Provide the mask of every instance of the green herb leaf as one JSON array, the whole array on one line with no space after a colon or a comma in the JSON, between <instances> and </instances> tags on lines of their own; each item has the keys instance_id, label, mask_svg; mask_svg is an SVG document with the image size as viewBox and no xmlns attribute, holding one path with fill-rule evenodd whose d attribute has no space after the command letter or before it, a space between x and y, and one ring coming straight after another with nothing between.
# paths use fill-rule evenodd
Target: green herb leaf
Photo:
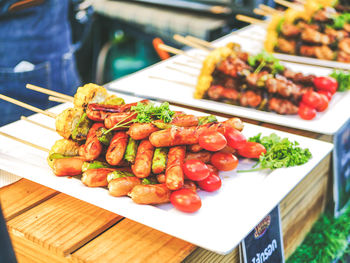
<instances>
[{"instance_id":1,"label":"green herb leaf","mask_svg":"<svg viewBox=\"0 0 350 263\"><path fill-rule=\"evenodd\" d=\"M333 24L331 26L332 28L337 29L343 29L345 24L348 23L350 23L350 13L345 13L343 14L337 15L332 18L333 20Z\"/></svg>"},{"instance_id":2,"label":"green herb leaf","mask_svg":"<svg viewBox=\"0 0 350 263\"><path fill-rule=\"evenodd\" d=\"M252 56L248 57L248 61L249 65L256 68L254 72L254 73L258 73L265 67L269 68L270 69L272 74L275 74L283 71L284 67L277 58L275 58L272 54L267 52L264 49L263 51L256 55L257 56Z\"/></svg>"},{"instance_id":3,"label":"green herb leaf","mask_svg":"<svg viewBox=\"0 0 350 263\"><path fill-rule=\"evenodd\" d=\"M335 70L329 75L332 77L336 79L338 83L338 91L342 92L345 91L350 90L350 71L347 71Z\"/></svg>"},{"instance_id":4,"label":"green herb leaf","mask_svg":"<svg viewBox=\"0 0 350 263\"><path fill-rule=\"evenodd\" d=\"M256 142L262 144L267 150L266 154L261 155L256 165L250 170L242 170L238 172L245 172L256 171L266 169L270 169L272 170L284 167L291 167L301 165L307 162L312 156L311 152L307 149L303 149L300 147L298 142L292 142L285 138L281 138L274 133L268 136L261 137L261 133L253 137L249 138L249 141Z\"/></svg>"},{"instance_id":5,"label":"green herb leaf","mask_svg":"<svg viewBox=\"0 0 350 263\"><path fill-rule=\"evenodd\" d=\"M135 106L131 107L131 111L135 111L138 114L136 119L135 122L144 123L149 123L153 121L154 120L161 120L166 123L167 123L171 122L174 112L169 109L169 102L165 102L160 105L161 106L156 106L152 103L145 104L141 103L139 103Z\"/></svg>"}]
</instances>

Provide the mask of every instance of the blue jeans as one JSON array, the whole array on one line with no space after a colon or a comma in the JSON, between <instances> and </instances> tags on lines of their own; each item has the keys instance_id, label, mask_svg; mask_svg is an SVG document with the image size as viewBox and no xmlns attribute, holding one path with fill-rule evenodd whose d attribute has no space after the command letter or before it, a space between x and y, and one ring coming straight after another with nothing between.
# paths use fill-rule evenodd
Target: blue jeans
<instances>
[{"instance_id":1,"label":"blue jeans","mask_svg":"<svg viewBox=\"0 0 350 263\"><path fill-rule=\"evenodd\" d=\"M16 1L10 0L0 0L0 93L17 99L40 108L45 109L54 104L48 102L48 96L25 88L26 83L32 84L67 94L72 95L80 83L76 67L74 55L74 51L71 38L71 31L68 19L68 0L46 0L43 4L12 13L7 12L8 5ZM0 122L0 126L19 119L21 115L29 115L33 113L29 111L4 101L0 101L0 109L1 115ZM28 71L16 72L13 69L22 61L27 61L34 65L34 69Z\"/></svg>"}]
</instances>

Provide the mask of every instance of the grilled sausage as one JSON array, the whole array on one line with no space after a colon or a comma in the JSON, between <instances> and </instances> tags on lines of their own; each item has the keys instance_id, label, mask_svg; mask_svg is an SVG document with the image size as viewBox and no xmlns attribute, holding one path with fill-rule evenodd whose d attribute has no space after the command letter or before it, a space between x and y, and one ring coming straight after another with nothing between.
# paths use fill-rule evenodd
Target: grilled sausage
<instances>
[{"instance_id":1,"label":"grilled sausage","mask_svg":"<svg viewBox=\"0 0 350 263\"><path fill-rule=\"evenodd\" d=\"M184 181L184 174L182 168L184 161L186 151L186 147L184 146L177 146L169 149L167 166L165 176L166 174L166 186L171 190L177 190L181 188L182 188Z\"/></svg>"},{"instance_id":2,"label":"grilled sausage","mask_svg":"<svg viewBox=\"0 0 350 263\"><path fill-rule=\"evenodd\" d=\"M150 175L151 171L152 160L154 151L154 147L153 146L148 139L145 139L140 142L137 152L134 165L132 165L132 170L135 176L139 177L140 178L144 178Z\"/></svg>"},{"instance_id":3,"label":"grilled sausage","mask_svg":"<svg viewBox=\"0 0 350 263\"><path fill-rule=\"evenodd\" d=\"M82 167L85 161L85 159L77 156L77 157L66 158L58 159L54 159L53 162L53 171L56 176L73 176L81 174L82 170Z\"/></svg>"},{"instance_id":4,"label":"grilled sausage","mask_svg":"<svg viewBox=\"0 0 350 263\"><path fill-rule=\"evenodd\" d=\"M108 184L107 179L107 175L115 170L116 169L108 168L101 168L97 169L90 169L84 172L81 179L82 183L89 187L100 187L107 186Z\"/></svg>"},{"instance_id":5,"label":"grilled sausage","mask_svg":"<svg viewBox=\"0 0 350 263\"><path fill-rule=\"evenodd\" d=\"M171 191L163 184L157 184L153 185L136 185L128 195L130 196L135 203L142 204L157 204L166 203L170 201L170 195Z\"/></svg>"},{"instance_id":6,"label":"grilled sausage","mask_svg":"<svg viewBox=\"0 0 350 263\"><path fill-rule=\"evenodd\" d=\"M129 136L135 140L141 140L146 138L152 133L159 130L158 128L151 123L135 123L131 125L128 131Z\"/></svg>"},{"instance_id":7,"label":"grilled sausage","mask_svg":"<svg viewBox=\"0 0 350 263\"><path fill-rule=\"evenodd\" d=\"M125 131L118 131L113 137L107 150L106 157L106 161L111 165L118 165L123 158L125 150L127 146L128 142L128 136Z\"/></svg>"},{"instance_id":8,"label":"grilled sausage","mask_svg":"<svg viewBox=\"0 0 350 263\"><path fill-rule=\"evenodd\" d=\"M210 152L206 151L199 151L201 152L193 153L187 153L185 158L185 162L189 160L190 160L194 159L199 160L205 163L209 163L212 154Z\"/></svg>"},{"instance_id":9,"label":"grilled sausage","mask_svg":"<svg viewBox=\"0 0 350 263\"><path fill-rule=\"evenodd\" d=\"M113 179L113 180L109 182L108 186L109 192L110 195L118 197L127 195L134 187L135 186L141 184L141 180L139 178L135 177L120 177L122 178Z\"/></svg>"},{"instance_id":10,"label":"grilled sausage","mask_svg":"<svg viewBox=\"0 0 350 263\"><path fill-rule=\"evenodd\" d=\"M103 148L102 143L98 140L97 133L96 133L99 128L104 127L102 123L95 123L90 129L85 144L80 147L79 151L79 155L83 156L87 161L91 161L97 159L97 158L101 153Z\"/></svg>"},{"instance_id":11,"label":"grilled sausage","mask_svg":"<svg viewBox=\"0 0 350 263\"><path fill-rule=\"evenodd\" d=\"M106 117L104 121L105 127L109 129L114 127L117 124L124 124L129 122L137 117L137 113L135 112L122 112L118 113L114 113L110 114Z\"/></svg>"}]
</instances>

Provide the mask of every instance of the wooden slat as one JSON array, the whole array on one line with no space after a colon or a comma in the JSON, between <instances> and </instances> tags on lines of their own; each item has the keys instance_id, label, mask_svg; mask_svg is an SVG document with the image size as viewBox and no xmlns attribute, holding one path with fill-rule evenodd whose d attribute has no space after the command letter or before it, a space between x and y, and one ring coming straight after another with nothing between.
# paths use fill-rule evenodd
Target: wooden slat
<instances>
[{"instance_id":1,"label":"wooden slat","mask_svg":"<svg viewBox=\"0 0 350 263\"><path fill-rule=\"evenodd\" d=\"M127 219L125 219L108 230L71 255L75 261L82 262L116 262L120 263L127 262L139 263L156 262L165 262L169 263L176 262L180 262L191 252L195 249L195 246L189 243L173 237L156 230Z\"/></svg>"},{"instance_id":2,"label":"wooden slat","mask_svg":"<svg viewBox=\"0 0 350 263\"><path fill-rule=\"evenodd\" d=\"M77 199L68 196L64 194L59 194L54 197L7 222L9 231L17 235L21 235L34 243L38 244L52 252L64 256L80 247L101 233L122 218L120 216L102 209Z\"/></svg>"},{"instance_id":3,"label":"wooden slat","mask_svg":"<svg viewBox=\"0 0 350 263\"><path fill-rule=\"evenodd\" d=\"M198 248L187 257L183 262L184 263L214 263L212 262L221 263L239 263L239 250L237 246L232 252L226 255L220 255L216 253L206 250L202 248Z\"/></svg>"},{"instance_id":4,"label":"wooden slat","mask_svg":"<svg viewBox=\"0 0 350 263\"><path fill-rule=\"evenodd\" d=\"M40 185L25 179L22 179L17 182L13 184L7 186L0 189L0 198L5 220L9 220L18 215L47 200L57 194L59 193L54 190Z\"/></svg>"}]
</instances>

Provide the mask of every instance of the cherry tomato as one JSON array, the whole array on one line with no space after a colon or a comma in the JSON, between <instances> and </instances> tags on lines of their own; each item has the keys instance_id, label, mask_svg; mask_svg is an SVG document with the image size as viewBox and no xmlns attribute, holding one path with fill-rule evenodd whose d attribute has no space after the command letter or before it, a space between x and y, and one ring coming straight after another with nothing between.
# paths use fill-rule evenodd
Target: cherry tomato
<instances>
[{"instance_id":1,"label":"cherry tomato","mask_svg":"<svg viewBox=\"0 0 350 263\"><path fill-rule=\"evenodd\" d=\"M331 92L333 95L337 90L338 86L338 82L333 78L328 76L324 76L320 77L315 77L313 81L313 82L315 86L318 90L323 90Z\"/></svg>"},{"instance_id":2,"label":"cherry tomato","mask_svg":"<svg viewBox=\"0 0 350 263\"><path fill-rule=\"evenodd\" d=\"M211 157L211 162L218 170L223 171L228 171L232 170L236 168L238 164L238 160L237 157L230 153L224 152L215 152Z\"/></svg>"},{"instance_id":3,"label":"cherry tomato","mask_svg":"<svg viewBox=\"0 0 350 263\"><path fill-rule=\"evenodd\" d=\"M298 113L301 118L307 120L311 120L311 119L315 118L316 114L316 109L302 103L300 103Z\"/></svg>"},{"instance_id":4,"label":"cherry tomato","mask_svg":"<svg viewBox=\"0 0 350 263\"><path fill-rule=\"evenodd\" d=\"M314 91L309 91L305 93L302 98L302 102L311 107L315 108L319 105L321 101L320 94Z\"/></svg>"},{"instance_id":5,"label":"cherry tomato","mask_svg":"<svg viewBox=\"0 0 350 263\"><path fill-rule=\"evenodd\" d=\"M196 211L200 209L201 205L201 200L199 196L193 190L182 188L184 189L177 190L171 193L170 200L170 201L174 206L177 209L181 211L191 213Z\"/></svg>"},{"instance_id":6,"label":"cherry tomato","mask_svg":"<svg viewBox=\"0 0 350 263\"><path fill-rule=\"evenodd\" d=\"M266 149L265 148L262 144L255 142L251 142L247 141L245 145L242 148L238 149L238 154L244 157L249 158L253 158L257 159L259 158L261 154L266 153Z\"/></svg>"},{"instance_id":7,"label":"cherry tomato","mask_svg":"<svg viewBox=\"0 0 350 263\"><path fill-rule=\"evenodd\" d=\"M219 132L215 131L207 131L202 133L201 133L199 137L199 145L203 148L209 151L218 151L222 149L226 146L227 142L225 136Z\"/></svg>"},{"instance_id":8,"label":"cherry tomato","mask_svg":"<svg viewBox=\"0 0 350 263\"><path fill-rule=\"evenodd\" d=\"M329 102L327 96L323 94L320 94L320 102L318 106L317 105L316 109L318 112L322 112L326 110L328 107Z\"/></svg>"},{"instance_id":9,"label":"cherry tomato","mask_svg":"<svg viewBox=\"0 0 350 263\"><path fill-rule=\"evenodd\" d=\"M328 99L329 102L332 98L332 93L328 91L323 90L319 90L318 93L321 94L326 95L326 96Z\"/></svg>"},{"instance_id":10,"label":"cherry tomato","mask_svg":"<svg viewBox=\"0 0 350 263\"><path fill-rule=\"evenodd\" d=\"M188 178L192 180L197 181L203 180L207 177L209 176L210 172L209 168L207 166L204 162L201 161L196 159L192 159L185 162L183 166L183 171L187 177Z\"/></svg>"},{"instance_id":11,"label":"cherry tomato","mask_svg":"<svg viewBox=\"0 0 350 263\"><path fill-rule=\"evenodd\" d=\"M227 140L227 145L235 149L237 149L244 145L246 141L247 141L245 137L241 132L237 130L232 127L228 127L225 132L225 137Z\"/></svg>"},{"instance_id":12,"label":"cherry tomato","mask_svg":"<svg viewBox=\"0 0 350 263\"><path fill-rule=\"evenodd\" d=\"M197 182L199 187L203 190L210 192L216 191L217 190L221 187L222 183L220 177L217 175L213 173L209 173L211 174L205 179Z\"/></svg>"}]
</instances>

